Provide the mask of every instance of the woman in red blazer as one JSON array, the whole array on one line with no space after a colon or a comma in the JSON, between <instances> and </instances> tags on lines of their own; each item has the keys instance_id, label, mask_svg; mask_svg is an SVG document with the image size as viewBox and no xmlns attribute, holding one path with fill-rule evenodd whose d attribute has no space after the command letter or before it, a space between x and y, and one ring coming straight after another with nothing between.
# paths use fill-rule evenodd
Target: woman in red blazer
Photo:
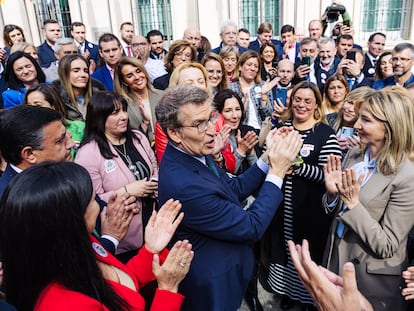
<instances>
[{"instance_id":1,"label":"woman in red blazer","mask_svg":"<svg viewBox=\"0 0 414 311\"><path fill-rule=\"evenodd\" d=\"M141 287L155 278L159 285L150 310L179 310L184 297L178 294L178 285L188 272L193 255L190 244L186 241L176 243L168 254L165 247L184 216L179 211L181 207L179 202L171 200L165 204L158 213L154 211L146 228L145 244L138 254L125 265L120 262L102 247L96 238L91 235L94 229L99 212L99 207L94 199L93 187L88 172L76 164L67 162L63 163L46 162L25 170L14 178L5 192L1 202L0 217L0 238L2 258L4 265L4 287L7 301L21 310L51 311L58 310L145 310L145 302L138 292ZM116 212L125 213L126 220L133 215L121 210Z\"/></svg>"}]
</instances>

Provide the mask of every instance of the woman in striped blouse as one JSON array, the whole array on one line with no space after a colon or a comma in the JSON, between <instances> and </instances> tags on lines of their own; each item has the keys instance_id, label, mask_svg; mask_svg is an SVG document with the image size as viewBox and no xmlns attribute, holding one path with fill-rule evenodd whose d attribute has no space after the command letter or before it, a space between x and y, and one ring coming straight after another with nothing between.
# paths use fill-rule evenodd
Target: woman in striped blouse
<instances>
[{"instance_id":1,"label":"woman in striped blouse","mask_svg":"<svg viewBox=\"0 0 414 311\"><path fill-rule=\"evenodd\" d=\"M262 265L261 282L265 288L282 296L282 308L291 307L294 303L309 304L308 309L312 309L312 300L299 279L288 253L287 240L293 240L297 245L304 239L308 240L315 261L320 264L322 260L324 249L332 218L324 213L322 205L322 196L325 190L324 184L323 167L331 153L341 157L341 152L334 131L325 122L325 117L323 112L321 96L317 86L310 82L302 81L293 88L289 107L281 121L283 126L293 126L302 136L303 144L297 159L292 166L291 174L285 176L283 189L285 198L268 229L262 241L264 254Z\"/></svg>"}]
</instances>

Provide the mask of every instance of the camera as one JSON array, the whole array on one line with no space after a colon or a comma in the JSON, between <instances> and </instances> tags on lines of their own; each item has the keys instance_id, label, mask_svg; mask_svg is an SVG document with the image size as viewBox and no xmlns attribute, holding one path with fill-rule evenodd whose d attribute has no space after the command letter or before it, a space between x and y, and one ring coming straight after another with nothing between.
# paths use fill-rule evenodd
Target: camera
<instances>
[{"instance_id":1,"label":"camera","mask_svg":"<svg viewBox=\"0 0 414 311\"><path fill-rule=\"evenodd\" d=\"M337 21L340 14L342 14L346 11L345 6L336 4L334 4L332 5L327 7L325 11L326 17L326 21L329 23L333 23Z\"/></svg>"}]
</instances>

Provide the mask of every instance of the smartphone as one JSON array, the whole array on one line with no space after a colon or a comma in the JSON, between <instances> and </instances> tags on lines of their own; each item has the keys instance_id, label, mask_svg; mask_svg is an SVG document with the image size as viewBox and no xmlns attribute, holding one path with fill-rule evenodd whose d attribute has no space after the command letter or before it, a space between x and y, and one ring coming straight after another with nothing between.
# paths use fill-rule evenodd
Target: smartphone
<instances>
[{"instance_id":1,"label":"smartphone","mask_svg":"<svg viewBox=\"0 0 414 311\"><path fill-rule=\"evenodd\" d=\"M311 64L311 60L309 56L304 56L301 60L301 65L305 65L310 66Z\"/></svg>"},{"instance_id":2,"label":"smartphone","mask_svg":"<svg viewBox=\"0 0 414 311\"><path fill-rule=\"evenodd\" d=\"M286 105L287 89L285 88L277 88L276 91L276 99L280 99L280 100L285 107Z\"/></svg>"},{"instance_id":3,"label":"smartphone","mask_svg":"<svg viewBox=\"0 0 414 311\"><path fill-rule=\"evenodd\" d=\"M344 26L350 27L350 20L344 20L343 23Z\"/></svg>"},{"instance_id":4,"label":"smartphone","mask_svg":"<svg viewBox=\"0 0 414 311\"><path fill-rule=\"evenodd\" d=\"M354 61L356 60L356 52L354 51L347 51L346 56L346 58Z\"/></svg>"},{"instance_id":5,"label":"smartphone","mask_svg":"<svg viewBox=\"0 0 414 311\"><path fill-rule=\"evenodd\" d=\"M339 136L340 138L345 139L349 137L354 135L354 131L356 131L352 128L348 127L342 127L340 131L340 135Z\"/></svg>"}]
</instances>

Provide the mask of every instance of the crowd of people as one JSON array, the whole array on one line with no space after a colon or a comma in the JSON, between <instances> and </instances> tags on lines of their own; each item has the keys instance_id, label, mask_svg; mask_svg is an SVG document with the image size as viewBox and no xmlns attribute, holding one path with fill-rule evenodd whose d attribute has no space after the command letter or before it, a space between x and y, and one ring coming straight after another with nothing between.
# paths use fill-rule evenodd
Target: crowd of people
<instances>
[{"instance_id":1,"label":"crowd of people","mask_svg":"<svg viewBox=\"0 0 414 311\"><path fill-rule=\"evenodd\" d=\"M404 41L386 52L386 34L377 31L369 36L366 53L354 40L352 24L347 13L342 11L342 20L333 27L332 35L324 36L326 25L323 19L309 21L308 36L296 34L294 25L282 25L278 41L269 21L259 24L255 36L229 19L221 24L219 47L214 47L195 27L186 28L182 37L166 47L163 34L154 28L144 36L135 34L132 22L121 23L118 34L103 33L96 44L86 40L85 25L80 22L71 23L71 38L62 37L61 25L55 20L45 20L43 26L45 40L38 48L27 42L22 27L7 24L3 29L4 49L0 53L0 83L1 99L0 126L0 288L3 296L0 305L5 310L175 310L236 311L244 300L251 311L263 311L258 295L258 281L266 291L276 294L284 311L298 306L303 310L409 310L414 294L414 112L414 45Z\"/></svg>"}]
</instances>

